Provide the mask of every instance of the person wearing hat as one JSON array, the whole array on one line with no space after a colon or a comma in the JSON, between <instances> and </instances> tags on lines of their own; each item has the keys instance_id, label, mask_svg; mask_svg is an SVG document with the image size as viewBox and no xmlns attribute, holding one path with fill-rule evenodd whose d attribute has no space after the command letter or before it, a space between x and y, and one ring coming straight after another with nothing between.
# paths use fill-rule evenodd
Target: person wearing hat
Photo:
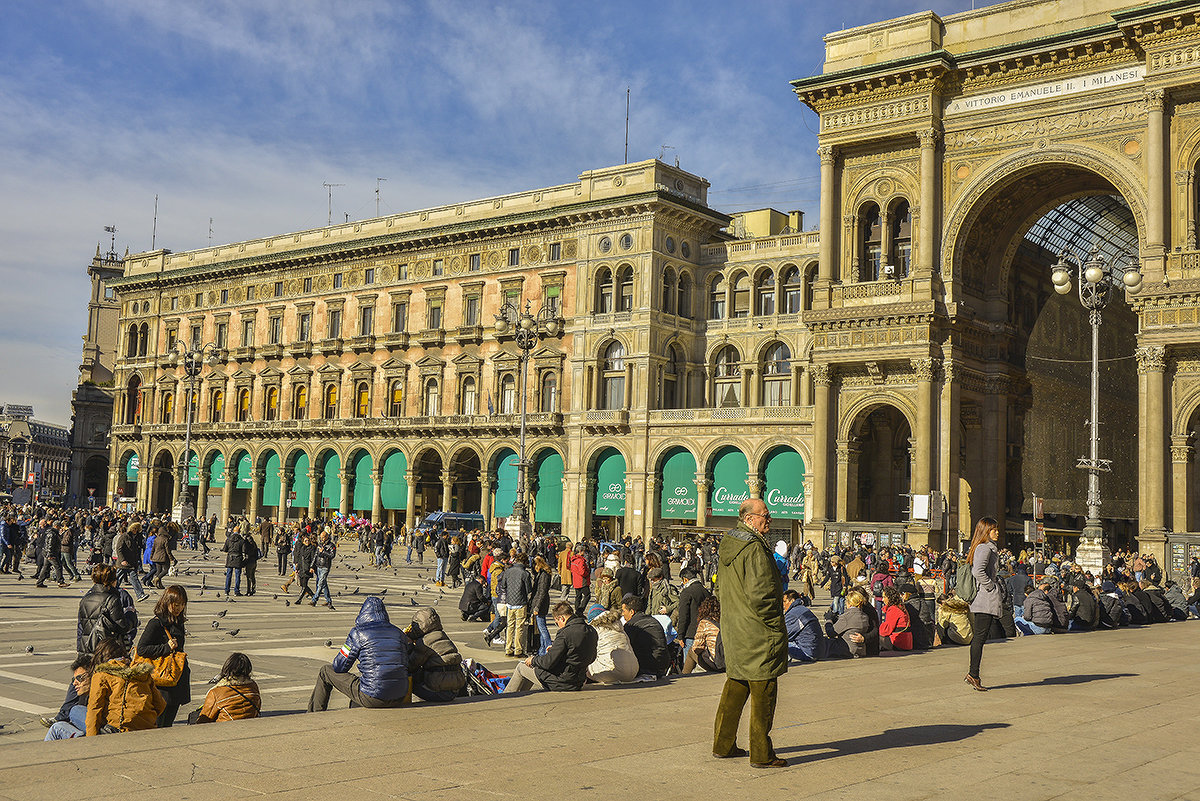
<instances>
[{"instance_id":1,"label":"person wearing hat","mask_svg":"<svg viewBox=\"0 0 1200 801\"><path fill-rule=\"evenodd\" d=\"M1129 625L1129 615L1125 608L1120 591L1115 582L1108 580L1102 580L1100 584L1100 592L1098 599L1100 626L1104 628L1116 628Z\"/></svg>"}]
</instances>

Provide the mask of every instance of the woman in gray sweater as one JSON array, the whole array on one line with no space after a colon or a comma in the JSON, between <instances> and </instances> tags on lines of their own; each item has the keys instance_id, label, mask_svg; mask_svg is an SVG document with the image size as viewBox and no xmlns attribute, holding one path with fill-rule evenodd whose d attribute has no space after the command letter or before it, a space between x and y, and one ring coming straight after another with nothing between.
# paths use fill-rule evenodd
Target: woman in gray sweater
<instances>
[{"instance_id":1,"label":"woman in gray sweater","mask_svg":"<svg viewBox=\"0 0 1200 801\"><path fill-rule=\"evenodd\" d=\"M1002 615L1002 596L997 576L999 557L996 543L1000 536L997 520L984 516L977 523L967 557L971 564L971 571L978 588L976 596L969 604L974 617L972 638L970 648L970 668L964 681L978 691L987 691L980 681L980 664L984 645L990 633L993 622Z\"/></svg>"}]
</instances>

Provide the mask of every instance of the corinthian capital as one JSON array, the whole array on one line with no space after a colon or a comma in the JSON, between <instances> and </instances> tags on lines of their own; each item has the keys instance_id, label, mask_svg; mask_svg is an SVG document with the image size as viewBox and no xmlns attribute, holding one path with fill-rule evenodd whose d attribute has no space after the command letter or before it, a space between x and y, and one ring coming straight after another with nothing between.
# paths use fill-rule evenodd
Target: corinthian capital
<instances>
[{"instance_id":1,"label":"corinthian capital","mask_svg":"<svg viewBox=\"0 0 1200 801\"><path fill-rule=\"evenodd\" d=\"M1135 350L1135 357L1137 361L1137 368L1140 375L1152 372L1163 372L1165 368L1165 346L1149 346L1147 347L1140 347Z\"/></svg>"},{"instance_id":2,"label":"corinthian capital","mask_svg":"<svg viewBox=\"0 0 1200 801\"><path fill-rule=\"evenodd\" d=\"M917 381L930 382L934 380L940 360L933 358L917 358L910 360L911 365Z\"/></svg>"},{"instance_id":3,"label":"corinthian capital","mask_svg":"<svg viewBox=\"0 0 1200 801\"><path fill-rule=\"evenodd\" d=\"M1149 111L1163 111L1165 106L1165 91L1160 88L1158 89L1151 89L1146 92L1146 100Z\"/></svg>"},{"instance_id":4,"label":"corinthian capital","mask_svg":"<svg viewBox=\"0 0 1200 801\"><path fill-rule=\"evenodd\" d=\"M931 149L936 147L942 137L941 132L935 128L930 128L917 131L917 137L922 149Z\"/></svg>"},{"instance_id":5,"label":"corinthian capital","mask_svg":"<svg viewBox=\"0 0 1200 801\"><path fill-rule=\"evenodd\" d=\"M814 385L829 387L833 385L835 374L835 368L829 364L819 363L813 365L811 369Z\"/></svg>"},{"instance_id":6,"label":"corinthian capital","mask_svg":"<svg viewBox=\"0 0 1200 801\"><path fill-rule=\"evenodd\" d=\"M833 165L837 154L833 145L823 145L818 147L818 154L822 165L828 164Z\"/></svg>"}]
</instances>

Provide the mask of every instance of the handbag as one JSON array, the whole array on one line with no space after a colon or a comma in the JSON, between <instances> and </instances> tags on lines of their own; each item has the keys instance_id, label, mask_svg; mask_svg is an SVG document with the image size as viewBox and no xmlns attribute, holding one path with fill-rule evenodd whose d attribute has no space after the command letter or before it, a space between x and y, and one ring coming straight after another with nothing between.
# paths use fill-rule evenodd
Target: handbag
<instances>
[{"instance_id":1,"label":"handbag","mask_svg":"<svg viewBox=\"0 0 1200 801\"><path fill-rule=\"evenodd\" d=\"M135 652L131 663L145 662L152 666L151 678L157 687L175 687L182 677L186 661L186 653L182 651L176 651L166 656L152 659L141 657Z\"/></svg>"}]
</instances>

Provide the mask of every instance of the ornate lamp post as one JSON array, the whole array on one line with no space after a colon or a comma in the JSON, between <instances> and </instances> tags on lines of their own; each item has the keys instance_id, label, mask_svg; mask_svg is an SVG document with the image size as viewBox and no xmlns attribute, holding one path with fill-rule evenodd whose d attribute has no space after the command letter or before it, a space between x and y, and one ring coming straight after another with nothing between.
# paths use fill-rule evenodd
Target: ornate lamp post
<instances>
[{"instance_id":1,"label":"ornate lamp post","mask_svg":"<svg viewBox=\"0 0 1200 801\"><path fill-rule=\"evenodd\" d=\"M1118 254L1111 263L1094 246L1086 260L1063 252L1052 269L1051 278L1056 292L1064 296L1072 291L1072 278L1078 278L1078 296L1082 306L1088 310L1092 332L1089 437L1089 455L1078 460L1077 466L1088 472L1087 519L1076 558L1080 565L1099 573L1110 555L1104 541L1104 531L1100 516L1101 503L1099 481L1101 472L1111 472L1111 460L1099 458L1099 333L1103 311L1120 289L1135 294L1141 290L1143 280L1136 255Z\"/></svg>"},{"instance_id":2,"label":"ornate lamp post","mask_svg":"<svg viewBox=\"0 0 1200 801\"><path fill-rule=\"evenodd\" d=\"M182 523L185 518L184 512L189 506L194 510L189 498L190 493L187 472L190 461L190 440L193 414L192 399L195 389L195 384L204 364L214 365L218 363L221 350L212 342L199 347L189 347L179 340L168 359L172 365L181 365L188 380L188 385L185 410L185 448L179 464L179 500L176 510L177 522Z\"/></svg>"},{"instance_id":3,"label":"ornate lamp post","mask_svg":"<svg viewBox=\"0 0 1200 801\"><path fill-rule=\"evenodd\" d=\"M565 322L558 314L557 307L549 304L544 305L535 313L530 312L530 301L525 301L523 310L517 302L508 299L495 316L495 332L501 337L511 330L520 352L520 429L517 494L507 528L513 531L519 531L528 526L526 496L527 477L526 436L527 413L526 404L527 369L530 352L544 337L556 337L561 331Z\"/></svg>"}]
</instances>

